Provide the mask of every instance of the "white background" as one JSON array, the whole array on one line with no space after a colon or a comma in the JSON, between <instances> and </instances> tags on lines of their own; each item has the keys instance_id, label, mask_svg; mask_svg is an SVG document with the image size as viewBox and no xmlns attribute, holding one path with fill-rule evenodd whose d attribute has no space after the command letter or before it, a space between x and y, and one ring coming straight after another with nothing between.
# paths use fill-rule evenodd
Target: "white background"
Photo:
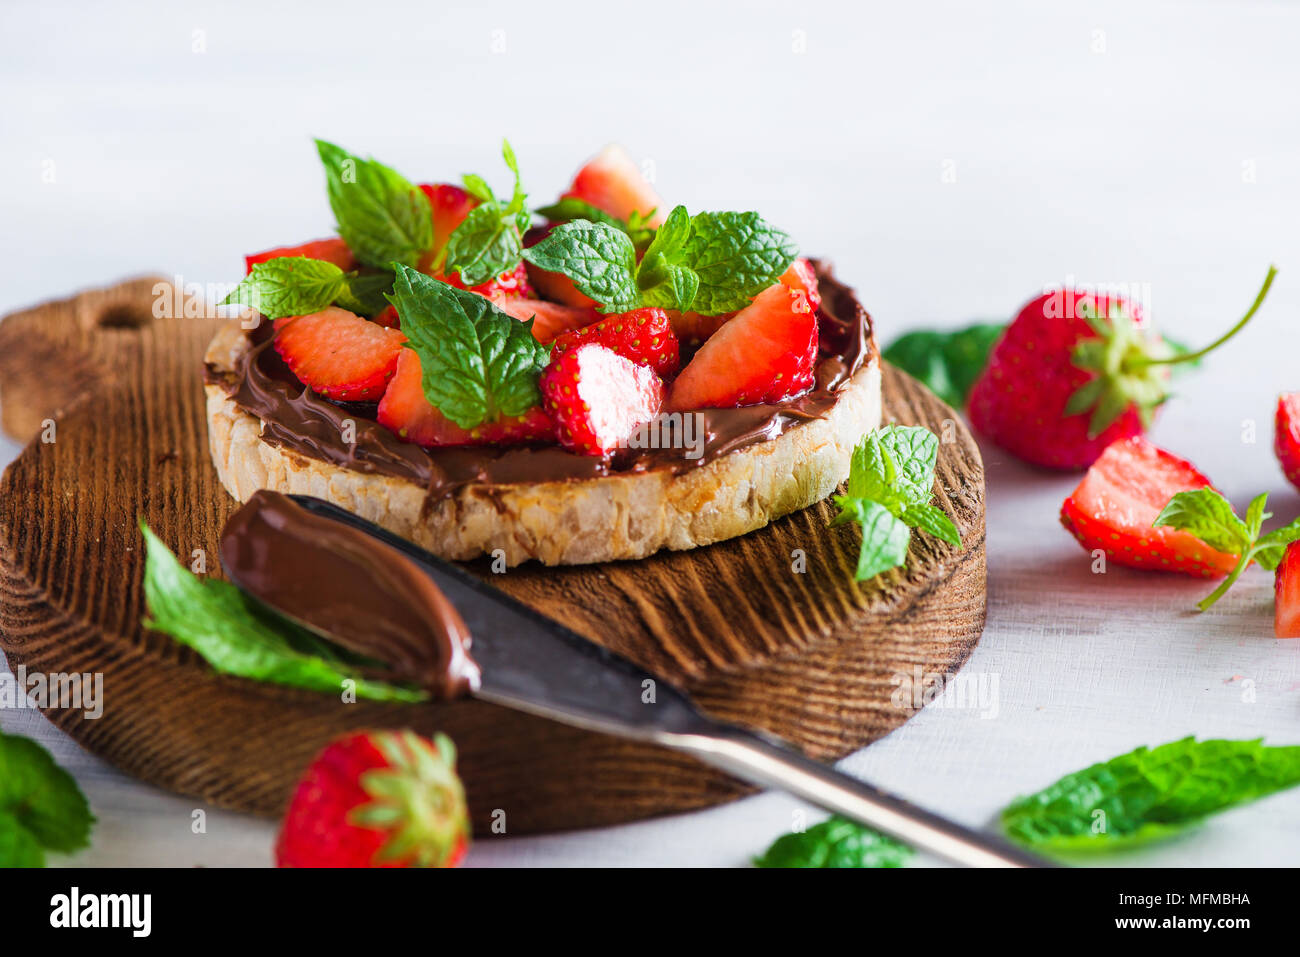
<instances>
[{"instance_id":1,"label":"white background","mask_svg":"<svg viewBox=\"0 0 1300 957\"><path fill-rule=\"evenodd\" d=\"M326 234L332 226L311 136L375 155L417 180L446 180L471 169L504 186L497 144L508 135L536 200L552 199L584 158L612 140L653 164L662 196L693 208L754 208L795 235L805 250L831 256L873 312L883 341L910 327L1008 317L1047 283L1144 283L1156 323L1186 342L1207 342L1245 311L1270 261L1282 268L1270 301L1254 325L1183 385L1154 430L1157 442L1196 461L1239 506L1267 489L1280 519L1300 510L1271 455L1271 415L1278 391L1300 389L1300 8L1274 3L925 4L775 3L739 5L670 0L628 8L604 3L240 4L184 2L147 4L6 3L0 10L0 312L134 274L159 271L203 283L237 280L244 253ZM989 496L989 627L967 670L998 676L999 715L935 708L845 763L848 769L969 824L984 825L1007 800L1099 758L1192 733L1300 743L1300 643L1272 639L1270 576L1255 568L1210 615L1187 614L1203 584L1118 569L1094 577L1087 556L1056 523L1056 510L1077 479L1027 470L985 443ZM207 835L190 834L192 802L137 784L85 754L32 711L0 712L0 728L38 736L76 773L101 821L81 864L268 864L273 823L209 809ZM769 794L718 810L614 829L538 838L479 841L470 864L741 864L791 825L795 802ZM1186 838L1120 860L1138 864L1295 864L1300 846L1300 791L1228 813Z\"/></svg>"}]
</instances>

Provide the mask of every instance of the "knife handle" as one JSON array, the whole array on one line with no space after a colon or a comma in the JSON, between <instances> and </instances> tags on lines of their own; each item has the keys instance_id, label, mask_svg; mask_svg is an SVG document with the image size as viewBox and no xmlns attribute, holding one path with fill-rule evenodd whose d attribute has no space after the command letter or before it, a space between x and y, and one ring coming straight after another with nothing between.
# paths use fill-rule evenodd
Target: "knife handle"
<instances>
[{"instance_id":1,"label":"knife handle","mask_svg":"<svg viewBox=\"0 0 1300 957\"><path fill-rule=\"evenodd\" d=\"M655 737L658 743L680 750L749 783L779 789L887 834L915 848L935 854L957 864L978 867L1049 867L1056 866L1015 846L1000 837L975 831L910 804L906 801L809 758L789 748L739 728L719 724L717 730L704 733L666 733Z\"/></svg>"}]
</instances>

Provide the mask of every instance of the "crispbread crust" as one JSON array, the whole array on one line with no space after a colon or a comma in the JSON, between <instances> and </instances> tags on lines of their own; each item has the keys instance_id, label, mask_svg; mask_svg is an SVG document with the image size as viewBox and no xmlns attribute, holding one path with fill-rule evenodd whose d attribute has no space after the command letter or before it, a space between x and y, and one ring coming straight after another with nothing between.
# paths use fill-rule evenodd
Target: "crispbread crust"
<instances>
[{"instance_id":1,"label":"crispbread crust","mask_svg":"<svg viewBox=\"0 0 1300 957\"><path fill-rule=\"evenodd\" d=\"M852 449L864 433L879 426L881 415L880 367L875 348L824 418L799 423L778 437L724 455L676 475L666 469L569 480L464 486L446 497L427 502L425 487L406 479L348 469L262 440L263 421L240 408L219 384L206 384L209 448L221 482L241 503L260 488L322 497L411 540L444 558L460 560L495 554L511 565L534 559L549 565L580 564L643 558L663 549L684 550L745 534L826 497L847 477ZM205 359L216 372L230 372L250 343L234 321L214 336Z\"/></svg>"}]
</instances>

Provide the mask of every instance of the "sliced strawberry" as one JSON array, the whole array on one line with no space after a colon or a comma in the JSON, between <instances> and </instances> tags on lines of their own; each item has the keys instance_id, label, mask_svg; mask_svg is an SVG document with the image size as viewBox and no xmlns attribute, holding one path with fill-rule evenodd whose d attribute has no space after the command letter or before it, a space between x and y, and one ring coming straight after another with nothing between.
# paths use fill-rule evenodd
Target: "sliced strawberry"
<instances>
[{"instance_id":1,"label":"sliced strawberry","mask_svg":"<svg viewBox=\"0 0 1300 957\"><path fill-rule=\"evenodd\" d=\"M401 332L384 327L338 307L330 307L320 312L276 321L275 347L295 375L319 394L335 400L356 401L374 401L381 398L389 380L393 377L405 337Z\"/></svg>"},{"instance_id":2,"label":"sliced strawberry","mask_svg":"<svg viewBox=\"0 0 1300 957\"><path fill-rule=\"evenodd\" d=\"M725 323L703 344L673 384L666 405L671 411L733 407L777 401L806 391L813 386L818 344L816 316L808 308L807 290L795 289L779 282L760 293L751 304Z\"/></svg>"},{"instance_id":3,"label":"sliced strawberry","mask_svg":"<svg viewBox=\"0 0 1300 957\"><path fill-rule=\"evenodd\" d=\"M1279 399L1275 421L1275 452L1287 478L1295 487L1300 488L1300 393L1283 394Z\"/></svg>"},{"instance_id":4,"label":"sliced strawberry","mask_svg":"<svg viewBox=\"0 0 1300 957\"><path fill-rule=\"evenodd\" d=\"M1138 568L1176 572L1203 577L1218 577L1232 571L1239 556L1219 552L1188 533L1164 526L1151 527L1162 509L1176 493L1210 486L1210 481L1190 463L1154 446L1141 435L1113 442L1090 467L1083 480L1063 504L1060 515L1062 523L1088 551L1102 549L1110 561Z\"/></svg>"},{"instance_id":5,"label":"sliced strawberry","mask_svg":"<svg viewBox=\"0 0 1300 957\"><path fill-rule=\"evenodd\" d=\"M540 385L546 409L554 419L560 443L574 452L591 455L607 455L630 435L637 425L651 420L659 412L664 396L663 383L650 368L636 363L599 344L587 343L557 353L541 376Z\"/></svg>"},{"instance_id":6,"label":"sliced strawberry","mask_svg":"<svg viewBox=\"0 0 1300 957\"><path fill-rule=\"evenodd\" d=\"M332 238L308 242L297 246L285 246L246 256L246 271L251 272L254 266L272 259L286 257L302 257L326 261L332 263L345 271L350 271L357 267L355 258L343 240L338 238Z\"/></svg>"},{"instance_id":7,"label":"sliced strawberry","mask_svg":"<svg viewBox=\"0 0 1300 957\"><path fill-rule=\"evenodd\" d=\"M781 283L801 294L795 297L792 307L796 312L816 312L821 303L818 280L811 264L806 258L797 258L780 278Z\"/></svg>"},{"instance_id":8,"label":"sliced strawberry","mask_svg":"<svg viewBox=\"0 0 1300 957\"><path fill-rule=\"evenodd\" d=\"M622 147L610 144L580 170L563 198L578 198L619 219L626 221L635 212L645 216L655 212L646 222L654 228L662 224L668 212L656 191L643 175L635 162Z\"/></svg>"},{"instance_id":9,"label":"sliced strawberry","mask_svg":"<svg viewBox=\"0 0 1300 957\"><path fill-rule=\"evenodd\" d=\"M449 184L420 184L419 188L425 193L430 202L434 236L434 247L419 266L425 270L439 258L451 234L480 202L462 187Z\"/></svg>"},{"instance_id":10,"label":"sliced strawberry","mask_svg":"<svg viewBox=\"0 0 1300 957\"><path fill-rule=\"evenodd\" d=\"M422 389L422 370L418 355L412 349L401 349L396 371L383 396L377 409L377 420L403 440L427 447L486 445L555 441L555 425L539 405L520 417L506 418L469 429L462 429L444 415L427 400Z\"/></svg>"},{"instance_id":11,"label":"sliced strawberry","mask_svg":"<svg viewBox=\"0 0 1300 957\"><path fill-rule=\"evenodd\" d=\"M668 310L667 313L675 333L683 344L693 345L702 343L708 339L729 320L735 316L734 312L713 316L706 316L693 312L684 313L674 310Z\"/></svg>"},{"instance_id":12,"label":"sliced strawberry","mask_svg":"<svg viewBox=\"0 0 1300 957\"><path fill-rule=\"evenodd\" d=\"M522 321L533 319L532 331L535 338L543 344L552 342L561 333L581 328L599 320L602 316L593 308L567 306L536 299L498 299L492 300L496 306L511 316Z\"/></svg>"},{"instance_id":13,"label":"sliced strawberry","mask_svg":"<svg viewBox=\"0 0 1300 957\"><path fill-rule=\"evenodd\" d=\"M465 286L457 272L446 275L440 273L434 274L436 278L460 289L466 289L492 299L534 299L536 294L529 282L528 274L522 260L514 269L503 273L481 284L470 287Z\"/></svg>"},{"instance_id":14,"label":"sliced strawberry","mask_svg":"<svg viewBox=\"0 0 1300 957\"><path fill-rule=\"evenodd\" d=\"M556 337L553 355L591 341L604 346L640 365L650 367L659 377L667 377L676 373L680 365L680 344L666 312L658 308L641 308L627 313L606 315L593 323Z\"/></svg>"},{"instance_id":15,"label":"sliced strawberry","mask_svg":"<svg viewBox=\"0 0 1300 957\"><path fill-rule=\"evenodd\" d=\"M1300 638L1300 542L1293 542L1288 547L1276 570L1275 585L1275 635L1279 638Z\"/></svg>"}]
</instances>

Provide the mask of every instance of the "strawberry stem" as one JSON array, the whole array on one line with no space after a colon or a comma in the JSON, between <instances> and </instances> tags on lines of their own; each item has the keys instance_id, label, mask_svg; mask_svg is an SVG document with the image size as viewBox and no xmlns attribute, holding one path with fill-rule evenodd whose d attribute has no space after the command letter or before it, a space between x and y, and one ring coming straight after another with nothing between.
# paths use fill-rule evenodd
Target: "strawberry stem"
<instances>
[{"instance_id":1,"label":"strawberry stem","mask_svg":"<svg viewBox=\"0 0 1300 957\"><path fill-rule=\"evenodd\" d=\"M1164 358L1141 358L1136 364L1143 366L1171 365L1199 360L1225 343L1243 329L1256 313L1262 304L1277 273L1277 267L1270 265L1266 278L1253 304L1240 321L1225 334L1209 345L1197 351Z\"/></svg>"}]
</instances>

